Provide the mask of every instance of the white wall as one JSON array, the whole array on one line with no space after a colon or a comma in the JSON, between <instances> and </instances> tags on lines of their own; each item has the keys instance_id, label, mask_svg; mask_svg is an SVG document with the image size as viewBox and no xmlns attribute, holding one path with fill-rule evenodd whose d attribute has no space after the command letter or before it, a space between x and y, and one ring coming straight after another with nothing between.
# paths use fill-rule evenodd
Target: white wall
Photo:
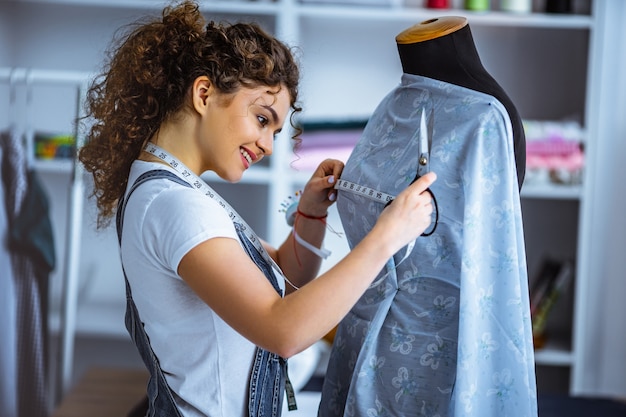
<instances>
[{"instance_id":1,"label":"white wall","mask_svg":"<svg viewBox=\"0 0 626 417\"><path fill-rule=\"evenodd\" d=\"M51 5L43 3L34 5L16 3L14 7L12 20L20 23L13 30L14 39L19 39L20 47L15 51L12 66L94 72L98 69L107 47L117 28L134 20L141 13L145 14L147 10L124 9L118 10L110 8L105 9L73 5Z\"/></svg>"},{"instance_id":2,"label":"white wall","mask_svg":"<svg viewBox=\"0 0 626 417\"><path fill-rule=\"evenodd\" d=\"M579 288L589 302L586 316L581 318L584 324L583 331L576 335L576 342L581 350L581 366L577 367L579 385L573 387L575 392L590 395L614 395L622 398L626 397L626 330L624 324L626 309L624 298L626 291L626 215L626 165L623 160L626 153L626 75L626 31L623 24L623 18L626 14L626 3L621 0L605 0L595 3L596 14L603 24L598 25L594 41L597 45L592 67L589 112L596 114L589 128L589 137L596 144L590 147L588 156L595 169L587 173L585 180L588 184L583 215L589 218L581 235L583 244L581 249L589 254L589 263L580 266L591 278L585 287Z\"/></svg>"},{"instance_id":3,"label":"white wall","mask_svg":"<svg viewBox=\"0 0 626 417\"><path fill-rule=\"evenodd\" d=\"M13 8L12 4L0 2L0 66L7 66L11 65L13 61L12 56L14 43L12 33L13 26L11 17L11 11Z\"/></svg>"}]
</instances>

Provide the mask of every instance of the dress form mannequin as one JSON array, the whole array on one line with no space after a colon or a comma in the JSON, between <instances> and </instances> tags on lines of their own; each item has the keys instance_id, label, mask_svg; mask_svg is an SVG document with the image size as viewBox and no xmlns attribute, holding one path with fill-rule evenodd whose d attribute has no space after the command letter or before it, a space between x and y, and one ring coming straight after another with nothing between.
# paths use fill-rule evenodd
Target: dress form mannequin
<instances>
[{"instance_id":1,"label":"dress form mannequin","mask_svg":"<svg viewBox=\"0 0 626 417\"><path fill-rule=\"evenodd\" d=\"M427 169L437 173L437 180L430 188L436 198L438 217L436 229L390 259L385 268L337 328L323 386L318 417L414 416L419 417L537 417L535 373L525 252L519 191L524 171L524 138L521 126L516 140L511 120L520 120L500 87L483 68L473 46L465 18L442 18L420 24L396 38L404 70L397 85L385 96L373 112L338 181L337 208L349 246L356 246L370 229L391 198L404 190L421 170L423 154ZM522 151L516 156L514 143L519 143Z\"/></svg>"},{"instance_id":2,"label":"dress form mannequin","mask_svg":"<svg viewBox=\"0 0 626 417\"><path fill-rule=\"evenodd\" d=\"M511 120L513 132L515 157L517 166L517 172L519 187L521 189L525 174L525 136L520 116L511 100L502 88L483 66L475 46L470 28L466 18L451 16L424 21L409 28L397 35L396 42L403 70L405 73L424 76L454 84L491 95L497 99L504 105Z\"/></svg>"}]
</instances>

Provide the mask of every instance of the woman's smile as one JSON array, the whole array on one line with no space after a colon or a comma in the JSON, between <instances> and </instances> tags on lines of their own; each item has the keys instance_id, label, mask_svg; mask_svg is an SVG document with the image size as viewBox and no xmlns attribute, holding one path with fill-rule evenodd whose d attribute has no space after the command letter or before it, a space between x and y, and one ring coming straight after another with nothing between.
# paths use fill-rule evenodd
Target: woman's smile
<instances>
[{"instance_id":1,"label":"woman's smile","mask_svg":"<svg viewBox=\"0 0 626 417\"><path fill-rule=\"evenodd\" d=\"M243 147L241 149L240 147L240 152L243 158L245 168L248 169L254 162L257 158L257 157L254 153L247 149Z\"/></svg>"}]
</instances>

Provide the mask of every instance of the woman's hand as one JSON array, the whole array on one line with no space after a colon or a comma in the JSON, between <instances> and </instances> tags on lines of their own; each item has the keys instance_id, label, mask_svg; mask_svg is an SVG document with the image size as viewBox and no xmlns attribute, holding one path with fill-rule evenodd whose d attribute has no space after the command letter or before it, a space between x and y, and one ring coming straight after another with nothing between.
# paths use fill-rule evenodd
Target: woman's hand
<instances>
[{"instance_id":1,"label":"woman's hand","mask_svg":"<svg viewBox=\"0 0 626 417\"><path fill-rule=\"evenodd\" d=\"M420 178L403 191L383 210L374 227L378 237L388 244L393 254L423 233L431 223L431 215L433 211L432 196L427 190L436 179L436 173L430 172Z\"/></svg>"},{"instance_id":2,"label":"woman's hand","mask_svg":"<svg viewBox=\"0 0 626 417\"><path fill-rule=\"evenodd\" d=\"M322 217L326 215L328 207L333 204L336 199L336 191L334 187L341 174L344 167L344 163L335 159L326 159L320 163L310 179L305 186L298 207L301 212L312 217Z\"/></svg>"}]
</instances>

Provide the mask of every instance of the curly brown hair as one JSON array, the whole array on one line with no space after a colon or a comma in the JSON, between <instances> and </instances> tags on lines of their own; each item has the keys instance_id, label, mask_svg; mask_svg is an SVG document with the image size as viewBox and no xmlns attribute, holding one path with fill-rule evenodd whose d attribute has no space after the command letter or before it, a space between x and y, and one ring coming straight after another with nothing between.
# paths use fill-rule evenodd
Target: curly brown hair
<instances>
[{"instance_id":1,"label":"curly brown hair","mask_svg":"<svg viewBox=\"0 0 626 417\"><path fill-rule=\"evenodd\" d=\"M158 130L163 122L174 116L187 105L188 93L194 80L201 75L207 76L222 94L234 93L241 87L267 86L287 88L290 94L292 110L290 124L295 130L294 138L297 142L300 131L292 117L302 109L296 104L298 95L299 69L290 48L253 23L207 23L194 1L184 1L164 8L161 18L143 22L137 21L111 45L104 71L93 80L87 92L85 123L89 123L86 132L85 145L79 150L78 159L93 177L94 185L92 196L96 198L98 209L98 228L108 225L126 188L131 165L138 157L144 145Z\"/></svg>"}]
</instances>

